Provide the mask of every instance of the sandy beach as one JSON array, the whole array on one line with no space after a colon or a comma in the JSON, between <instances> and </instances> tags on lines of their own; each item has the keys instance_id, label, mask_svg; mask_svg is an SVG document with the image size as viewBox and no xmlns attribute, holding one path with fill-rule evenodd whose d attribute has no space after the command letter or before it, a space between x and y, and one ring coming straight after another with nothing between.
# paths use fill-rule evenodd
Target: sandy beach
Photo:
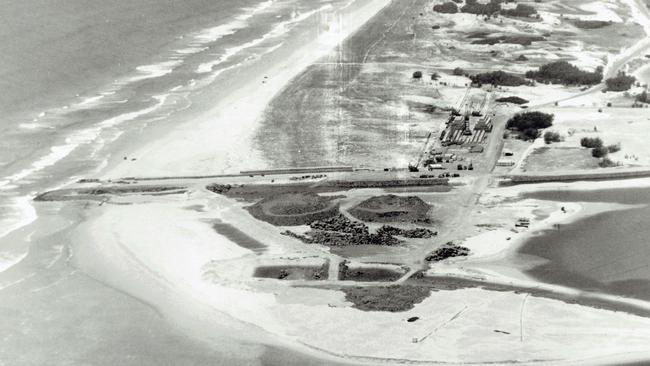
<instances>
[{"instance_id":1,"label":"sandy beach","mask_svg":"<svg viewBox=\"0 0 650 366\"><path fill-rule=\"evenodd\" d=\"M266 162L254 145L252 139L262 113L272 98L293 78L311 64L331 51L342 41L388 4L390 0L373 0L353 3L350 7L337 12L326 7L306 20L318 26L309 26L292 47L284 47L275 54L266 56L267 62L239 71L256 77L246 77L227 87L225 98L217 101L209 111L166 132L159 138L132 149L127 155L139 157L137 161L126 163L117 161L116 166L110 167L102 175L107 178L134 176L198 175L223 173L266 167Z\"/></svg>"}]
</instances>

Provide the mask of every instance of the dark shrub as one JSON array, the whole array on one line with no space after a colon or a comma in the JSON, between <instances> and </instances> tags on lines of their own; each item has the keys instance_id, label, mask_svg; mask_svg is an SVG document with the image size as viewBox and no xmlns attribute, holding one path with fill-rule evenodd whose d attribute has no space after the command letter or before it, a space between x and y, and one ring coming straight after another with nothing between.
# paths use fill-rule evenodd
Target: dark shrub
<instances>
[{"instance_id":1,"label":"dark shrub","mask_svg":"<svg viewBox=\"0 0 650 366\"><path fill-rule=\"evenodd\" d=\"M453 75L460 76L464 75L465 71L461 68L460 67L456 67L453 71Z\"/></svg>"},{"instance_id":2,"label":"dark shrub","mask_svg":"<svg viewBox=\"0 0 650 366\"><path fill-rule=\"evenodd\" d=\"M512 96L508 97L504 97L496 99L497 102L518 104L519 105L528 103L529 101L525 99L515 96Z\"/></svg>"},{"instance_id":3,"label":"dark shrub","mask_svg":"<svg viewBox=\"0 0 650 366\"><path fill-rule=\"evenodd\" d=\"M621 150L621 148L620 144L612 144L607 146L607 149L609 153L615 153Z\"/></svg>"},{"instance_id":4,"label":"dark shrub","mask_svg":"<svg viewBox=\"0 0 650 366\"><path fill-rule=\"evenodd\" d=\"M502 0L490 0L490 2L486 4L478 3L478 0L467 0L465 5L460 10L464 13L469 13L479 15L488 15L488 16L501 11L501 6Z\"/></svg>"},{"instance_id":5,"label":"dark shrub","mask_svg":"<svg viewBox=\"0 0 650 366\"><path fill-rule=\"evenodd\" d=\"M636 80L633 76L629 76L622 72L620 72L616 77L607 79L606 82L608 92L609 91L622 91L629 90Z\"/></svg>"},{"instance_id":6,"label":"dark shrub","mask_svg":"<svg viewBox=\"0 0 650 366\"><path fill-rule=\"evenodd\" d=\"M421 79L423 75L421 71L415 71L413 74L413 78L417 79Z\"/></svg>"},{"instance_id":7,"label":"dark shrub","mask_svg":"<svg viewBox=\"0 0 650 366\"><path fill-rule=\"evenodd\" d=\"M637 102L644 103L650 103L650 97L647 92L647 91L644 90L644 91L635 97L635 99Z\"/></svg>"},{"instance_id":8,"label":"dark shrub","mask_svg":"<svg viewBox=\"0 0 650 366\"><path fill-rule=\"evenodd\" d=\"M608 158L604 158L599 162L599 166L603 168L613 167L617 166L617 164Z\"/></svg>"},{"instance_id":9,"label":"dark shrub","mask_svg":"<svg viewBox=\"0 0 650 366\"><path fill-rule=\"evenodd\" d=\"M540 134L538 129L533 128L527 128L521 132L520 137L524 140L534 140L538 138Z\"/></svg>"},{"instance_id":10,"label":"dark shrub","mask_svg":"<svg viewBox=\"0 0 650 366\"><path fill-rule=\"evenodd\" d=\"M589 72L581 70L575 66L565 61L557 61L542 66L536 71L533 70L526 72L526 77L533 79L539 82L550 83L555 83L567 85L594 85L600 83L603 77L601 67L597 68L595 72Z\"/></svg>"},{"instance_id":11,"label":"dark shrub","mask_svg":"<svg viewBox=\"0 0 650 366\"><path fill-rule=\"evenodd\" d=\"M550 144L554 142L560 142L561 140L561 135L557 132L551 131L549 131L544 134L544 140L546 144Z\"/></svg>"},{"instance_id":12,"label":"dark shrub","mask_svg":"<svg viewBox=\"0 0 650 366\"><path fill-rule=\"evenodd\" d=\"M596 158L598 158L605 157L608 153L608 149L605 147L600 146L602 147L597 147L592 150L592 156Z\"/></svg>"},{"instance_id":13,"label":"dark shrub","mask_svg":"<svg viewBox=\"0 0 650 366\"><path fill-rule=\"evenodd\" d=\"M591 148L600 148L604 146L603 141L599 138L595 138L583 137L580 141L580 143L582 147Z\"/></svg>"},{"instance_id":14,"label":"dark shrub","mask_svg":"<svg viewBox=\"0 0 650 366\"><path fill-rule=\"evenodd\" d=\"M433 10L440 13L446 13L453 14L458 12L458 6L453 2L447 2L442 4L438 4L433 7Z\"/></svg>"},{"instance_id":15,"label":"dark shrub","mask_svg":"<svg viewBox=\"0 0 650 366\"><path fill-rule=\"evenodd\" d=\"M517 114L510 119L507 123L506 128L511 129L516 129L522 131L530 128L539 129L549 128L552 124L554 116L552 114L548 114L536 111L531 111L533 112L528 112Z\"/></svg>"},{"instance_id":16,"label":"dark shrub","mask_svg":"<svg viewBox=\"0 0 650 366\"><path fill-rule=\"evenodd\" d=\"M500 11L502 15L516 17L529 17L537 13L536 9L532 6L523 4L518 4L515 9L509 9Z\"/></svg>"},{"instance_id":17,"label":"dark shrub","mask_svg":"<svg viewBox=\"0 0 650 366\"><path fill-rule=\"evenodd\" d=\"M476 74L469 77L473 83L480 84L486 84L508 86L518 86L523 85L529 83L523 78L500 70L492 72Z\"/></svg>"}]
</instances>

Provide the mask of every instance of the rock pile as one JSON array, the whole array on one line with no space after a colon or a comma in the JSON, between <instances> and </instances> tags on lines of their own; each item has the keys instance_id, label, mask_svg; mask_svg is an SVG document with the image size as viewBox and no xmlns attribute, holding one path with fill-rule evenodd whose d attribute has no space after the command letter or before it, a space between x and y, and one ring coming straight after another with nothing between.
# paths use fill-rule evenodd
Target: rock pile
<instances>
[{"instance_id":1,"label":"rock pile","mask_svg":"<svg viewBox=\"0 0 650 366\"><path fill-rule=\"evenodd\" d=\"M466 247L457 245L452 242L448 242L443 246L434 251L425 258L426 261L431 262L438 262L449 258L463 256L469 256L470 250Z\"/></svg>"},{"instance_id":2,"label":"rock pile","mask_svg":"<svg viewBox=\"0 0 650 366\"><path fill-rule=\"evenodd\" d=\"M368 227L362 223L353 221L342 215L340 215L327 219L314 221L310 225L311 230L304 235L300 235L287 230L281 234L296 238L308 244L318 244L330 246L369 245L377 245L390 246L400 244L400 240L385 232L380 232L373 234L369 233Z\"/></svg>"},{"instance_id":3,"label":"rock pile","mask_svg":"<svg viewBox=\"0 0 650 366\"><path fill-rule=\"evenodd\" d=\"M402 229L387 225L384 225L378 229L377 233L400 236L408 238L430 238L438 234L437 233L425 228L406 229Z\"/></svg>"}]
</instances>

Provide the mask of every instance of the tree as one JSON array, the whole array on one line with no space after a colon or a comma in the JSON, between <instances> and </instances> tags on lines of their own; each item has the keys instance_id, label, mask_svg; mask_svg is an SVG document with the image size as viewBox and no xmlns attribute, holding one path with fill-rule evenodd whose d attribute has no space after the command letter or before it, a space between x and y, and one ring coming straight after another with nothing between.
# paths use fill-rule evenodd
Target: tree
<instances>
[{"instance_id":1,"label":"tree","mask_svg":"<svg viewBox=\"0 0 650 366\"><path fill-rule=\"evenodd\" d=\"M469 76L473 83L481 85L482 84L487 84L507 86L518 86L523 85L528 83L524 78L499 70L492 72L475 74L476 75Z\"/></svg>"},{"instance_id":2,"label":"tree","mask_svg":"<svg viewBox=\"0 0 650 366\"><path fill-rule=\"evenodd\" d=\"M413 74L413 78L416 79L421 79L423 74L422 73L421 71L415 71Z\"/></svg>"},{"instance_id":3,"label":"tree","mask_svg":"<svg viewBox=\"0 0 650 366\"><path fill-rule=\"evenodd\" d=\"M533 79L539 82L560 84L567 85L594 85L600 83L603 77L602 73L603 71L602 67L599 67L593 72L584 71L566 61L556 61L542 66L537 70L530 70L524 75L528 78Z\"/></svg>"},{"instance_id":4,"label":"tree","mask_svg":"<svg viewBox=\"0 0 650 366\"><path fill-rule=\"evenodd\" d=\"M650 97L647 92L647 91L644 90L643 92L636 96L635 100L638 102L643 103L650 103Z\"/></svg>"},{"instance_id":5,"label":"tree","mask_svg":"<svg viewBox=\"0 0 650 366\"><path fill-rule=\"evenodd\" d=\"M616 77L607 79L606 81L607 91L624 91L629 90L636 80L635 77L626 75L624 72L619 72Z\"/></svg>"},{"instance_id":6,"label":"tree","mask_svg":"<svg viewBox=\"0 0 650 366\"><path fill-rule=\"evenodd\" d=\"M534 111L517 114L507 121L506 128L511 129L516 129L522 131L529 128L542 129L552 126L554 115L536 111Z\"/></svg>"},{"instance_id":7,"label":"tree","mask_svg":"<svg viewBox=\"0 0 650 366\"><path fill-rule=\"evenodd\" d=\"M561 135L557 132L551 131L547 131L544 135L544 140L546 144L550 144L554 142L560 142L562 138L561 139Z\"/></svg>"},{"instance_id":8,"label":"tree","mask_svg":"<svg viewBox=\"0 0 650 366\"><path fill-rule=\"evenodd\" d=\"M456 67L453 71L453 75L460 76L464 75L465 73L465 72L462 68L458 67Z\"/></svg>"}]
</instances>

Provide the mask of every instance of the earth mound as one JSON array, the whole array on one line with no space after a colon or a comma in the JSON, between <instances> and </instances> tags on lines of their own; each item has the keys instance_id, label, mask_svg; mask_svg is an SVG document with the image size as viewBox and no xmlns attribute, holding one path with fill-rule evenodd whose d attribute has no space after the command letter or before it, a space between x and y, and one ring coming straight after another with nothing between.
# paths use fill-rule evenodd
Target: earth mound
<instances>
[{"instance_id":1,"label":"earth mound","mask_svg":"<svg viewBox=\"0 0 650 366\"><path fill-rule=\"evenodd\" d=\"M429 223L430 221L428 214L431 208L431 206L418 197L414 196L401 196L391 195L376 196L363 201L348 212L357 219L368 222L409 222L416 223L418 222Z\"/></svg>"},{"instance_id":2,"label":"earth mound","mask_svg":"<svg viewBox=\"0 0 650 366\"><path fill-rule=\"evenodd\" d=\"M282 194L264 198L253 205L246 208L252 216L259 220L267 222L277 226L290 226L305 225L314 221L332 217L338 214L338 203L334 197L324 197L312 192L308 193L298 193Z\"/></svg>"}]
</instances>

